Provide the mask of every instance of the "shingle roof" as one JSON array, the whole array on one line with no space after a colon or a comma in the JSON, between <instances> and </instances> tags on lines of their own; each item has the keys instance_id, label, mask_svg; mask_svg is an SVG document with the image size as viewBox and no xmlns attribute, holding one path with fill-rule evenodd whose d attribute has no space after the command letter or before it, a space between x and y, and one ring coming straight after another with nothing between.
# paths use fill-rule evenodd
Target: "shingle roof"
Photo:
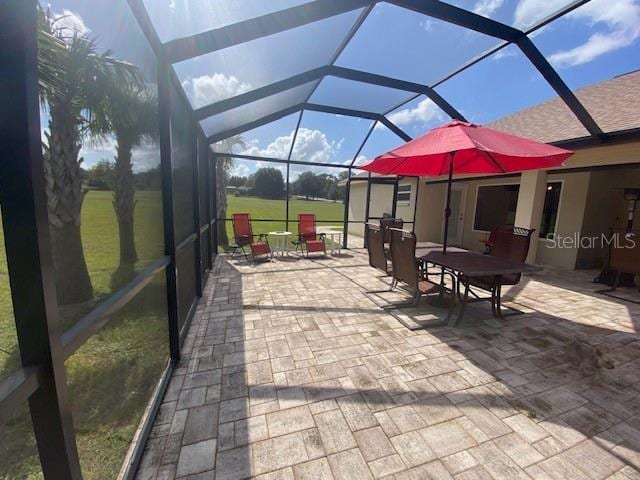
<instances>
[{"instance_id":1,"label":"shingle roof","mask_svg":"<svg viewBox=\"0 0 640 480\"><path fill-rule=\"evenodd\" d=\"M576 90L575 94L604 132L612 132L636 128L640 128L640 69L596 84ZM588 136L589 134L559 97L550 100L501 118L486 125L495 129L545 142L563 141Z\"/></svg>"}]
</instances>

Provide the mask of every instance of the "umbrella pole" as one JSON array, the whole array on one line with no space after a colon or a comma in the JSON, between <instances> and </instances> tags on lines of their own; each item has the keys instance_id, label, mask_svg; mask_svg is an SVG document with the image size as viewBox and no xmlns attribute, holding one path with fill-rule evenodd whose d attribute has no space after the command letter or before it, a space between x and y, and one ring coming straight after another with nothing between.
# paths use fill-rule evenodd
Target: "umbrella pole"
<instances>
[{"instance_id":1,"label":"umbrella pole","mask_svg":"<svg viewBox=\"0 0 640 480\"><path fill-rule=\"evenodd\" d=\"M449 221L451 212L450 205L451 198L452 180L453 173L454 159L455 152L451 152L450 155L448 180L447 189L446 205L445 210L445 220L443 242L443 254L446 254L448 237Z\"/></svg>"}]
</instances>

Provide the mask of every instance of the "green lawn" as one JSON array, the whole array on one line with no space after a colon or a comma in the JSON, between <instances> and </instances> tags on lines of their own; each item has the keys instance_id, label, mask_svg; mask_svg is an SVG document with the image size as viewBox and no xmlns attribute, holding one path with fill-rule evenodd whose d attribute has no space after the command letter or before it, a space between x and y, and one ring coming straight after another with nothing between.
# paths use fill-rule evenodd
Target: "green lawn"
<instances>
[{"instance_id":1,"label":"green lawn","mask_svg":"<svg viewBox=\"0 0 640 480\"><path fill-rule=\"evenodd\" d=\"M273 200L251 197L228 195L227 217L231 218L232 213L250 213L252 220L261 219L282 219L282 221L270 222L253 222L253 229L255 234L266 233L270 231L285 229L285 200ZM297 217L299 213L315 213L318 221L327 221L332 222L320 225L342 224L344 215L344 204L340 201L335 202L322 200L309 200L298 198L289 198L289 230L297 234ZM229 220L226 224L227 234L230 239L233 237L232 224Z\"/></svg>"},{"instance_id":2,"label":"green lawn","mask_svg":"<svg viewBox=\"0 0 640 480\"><path fill-rule=\"evenodd\" d=\"M115 478L152 391L165 364L168 354L166 307L163 275L159 275L140 295L66 361L78 445L84 476L89 479ZM163 238L161 197L158 191L142 191L136 193L135 229L136 245L140 259L132 271L118 273L119 248L117 223L112 204L112 192L90 191L85 198L82 214L82 231L84 251L95 294L95 300L79 308L64 307L61 311L63 325L68 328L78 318L125 283L152 261L163 255ZM39 478L40 474L29 420L25 410L4 426L0 444L0 479ZM0 235L0 380L13 371L19 364L3 239Z\"/></svg>"},{"instance_id":3,"label":"green lawn","mask_svg":"<svg viewBox=\"0 0 640 480\"><path fill-rule=\"evenodd\" d=\"M163 279L161 275L128 306L66 361L78 445L84 475L88 480L115 478L151 393L167 358L166 317ZM119 254L118 229L110 192L90 191L85 198L82 215L82 233L85 256L95 293L95 301L81 307L61 309L62 322L66 328L163 253L163 230L161 220L161 198L158 191L138 191L135 218L136 245L140 259L133 272L117 272ZM0 479L40 478L39 467L27 412L26 410L7 424L0 439ZM0 369L0 380L15 370L19 364L8 279L3 237L0 231ZM251 197L228 196L228 217L235 212L249 212L254 219L269 218L283 220L274 222L254 222L254 232L259 233L284 229L285 200L268 200ZM344 203L291 198L289 231L297 232L297 214L303 212L315 213L319 221L326 220L340 225L344 214ZM227 222L227 230L231 239L232 231L231 222Z\"/></svg>"}]
</instances>

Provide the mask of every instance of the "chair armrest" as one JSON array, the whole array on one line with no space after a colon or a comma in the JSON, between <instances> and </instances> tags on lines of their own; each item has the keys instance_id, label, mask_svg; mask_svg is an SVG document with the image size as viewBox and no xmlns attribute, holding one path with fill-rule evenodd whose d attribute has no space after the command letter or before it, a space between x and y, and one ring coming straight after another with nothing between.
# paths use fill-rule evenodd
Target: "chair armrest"
<instances>
[{"instance_id":1,"label":"chair armrest","mask_svg":"<svg viewBox=\"0 0 640 480\"><path fill-rule=\"evenodd\" d=\"M319 239L324 241L326 238L326 234L324 233L320 233L316 235L320 238Z\"/></svg>"}]
</instances>

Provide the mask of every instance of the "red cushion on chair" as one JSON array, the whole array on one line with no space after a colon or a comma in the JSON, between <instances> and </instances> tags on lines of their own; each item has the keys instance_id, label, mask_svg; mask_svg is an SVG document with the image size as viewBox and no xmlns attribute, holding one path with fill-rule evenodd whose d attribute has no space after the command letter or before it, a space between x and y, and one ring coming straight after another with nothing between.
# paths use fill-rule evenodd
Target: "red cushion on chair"
<instances>
[{"instance_id":1,"label":"red cushion on chair","mask_svg":"<svg viewBox=\"0 0 640 480\"><path fill-rule=\"evenodd\" d=\"M251 251L253 256L265 255L270 253L270 251L269 244L265 242L255 242L251 244Z\"/></svg>"},{"instance_id":2,"label":"red cushion on chair","mask_svg":"<svg viewBox=\"0 0 640 480\"><path fill-rule=\"evenodd\" d=\"M308 252L317 252L321 251L324 252L325 250L324 240L308 240L304 243L306 244L306 248Z\"/></svg>"}]
</instances>

